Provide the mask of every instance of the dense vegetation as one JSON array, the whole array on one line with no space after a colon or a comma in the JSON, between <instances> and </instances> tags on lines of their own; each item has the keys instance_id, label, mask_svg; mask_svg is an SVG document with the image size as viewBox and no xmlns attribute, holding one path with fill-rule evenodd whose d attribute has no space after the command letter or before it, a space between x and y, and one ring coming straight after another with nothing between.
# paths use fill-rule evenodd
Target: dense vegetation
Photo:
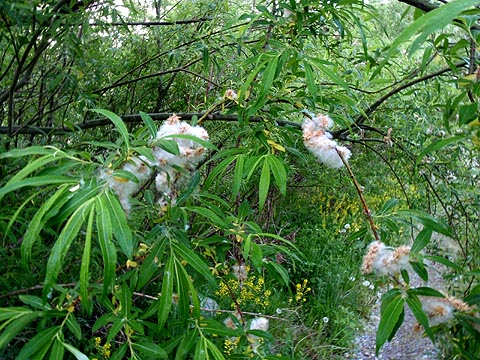
<instances>
[{"instance_id":1,"label":"dense vegetation","mask_svg":"<svg viewBox=\"0 0 480 360\"><path fill-rule=\"evenodd\" d=\"M451 358L477 359L480 355L478 304L480 300L480 229L478 83L479 1L430 2L419 0L379 3L357 0L261 2L187 1L4 1L0 2L0 256L0 358L5 359L151 359L166 358L177 359L322 359L346 356L377 292L383 293L376 351L401 327L406 305L413 311L421 330L438 343ZM434 262L445 266L448 289L436 289L428 284L428 269ZM408 285L414 271L426 282L417 289Z\"/></svg>"}]
</instances>

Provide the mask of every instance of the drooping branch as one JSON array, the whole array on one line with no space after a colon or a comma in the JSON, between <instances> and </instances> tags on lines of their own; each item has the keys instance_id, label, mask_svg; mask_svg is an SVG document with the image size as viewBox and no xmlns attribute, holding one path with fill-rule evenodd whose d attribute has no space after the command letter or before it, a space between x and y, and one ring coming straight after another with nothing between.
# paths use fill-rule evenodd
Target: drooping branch
<instances>
[{"instance_id":1,"label":"drooping branch","mask_svg":"<svg viewBox=\"0 0 480 360\"><path fill-rule=\"evenodd\" d=\"M425 12L429 12L439 8L439 5L437 5L426 0L398 0L398 1L414 7ZM478 25L473 25L469 28L472 30L480 30L480 26ZM454 23L458 24L462 24L463 23L459 20L454 20Z\"/></svg>"},{"instance_id":2,"label":"drooping branch","mask_svg":"<svg viewBox=\"0 0 480 360\"><path fill-rule=\"evenodd\" d=\"M427 12L434 10L439 7L437 5L425 0L399 0L397 1L402 2L409 5L421 10Z\"/></svg>"},{"instance_id":3,"label":"drooping branch","mask_svg":"<svg viewBox=\"0 0 480 360\"><path fill-rule=\"evenodd\" d=\"M205 18L185 20L167 21L151 21L129 22L125 22L101 23L93 23L89 25L94 26L106 26L104 25L111 26L143 26L147 27L154 26L169 26L174 25L189 24L209 21L213 19L210 16Z\"/></svg>"},{"instance_id":4,"label":"drooping branch","mask_svg":"<svg viewBox=\"0 0 480 360\"><path fill-rule=\"evenodd\" d=\"M18 126L14 126L13 129L14 133L19 134L42 135L63 135L77 131L101 127L112 125L111 121L105 118L99 118L76 124L70 127L42 127L28 126L24 127ZM207 114L206 119L210 121L238 122L238 116L234 114L210 113L212 114ZM141 123L143 120L139 114L130 114L126 115L120 116L125 123ZM200 118L204 117L206 113L175 113L183 120L191 120L195 117ZM155 121L164 121L174 114L172 113L150 113L149 116ZM276 120L276 123L281 126L288 126L297 128L301 128L301 124L284 120ZM8 127L0 126L0 134L8 134ZM252 122L260 122L265 120L257 117L253 117L249 120Z\"/></svg>"},{"instance_id":5,"label":"drooping branch","mask_svg":"<svg viewBox=\"0 0 480 360\"><path fill-rule=\"evenodd\" d=\"M393 89L386 94L381 97L372 104L367 107L363 113L358 116L354 123L356 126L363 124L364 121L367 120L368 116L372 114L387 100L391 97L402 91L419 83L436 77L446 73L452 71L452 67L446 67L435 72L418 78L397 87ZM349 129L342 129L334 132L334 137L340 137L342 133L346 133ZM455 68L460 68L466 65L465 60L454 65Z\"/></svg>"},{"instance_id":6,"label":"drooping branch","mask_svg":"<svg viewBox=\"0 0 480 360\"><path fill-rule=\"evenodd\" d=\"M14 126L8 132L8 127L0 127L0 134L19 134L60 135L76 131L111 125L109 119L95 119L88 121L76 124L72 128L62 127L45 127L23 126ZM392 90L367 107L363 113L356 118L355 126L359 128L369 128L362 123L372 114L387 100L394 95L414 85L452 71L452 67L446 67L435 72L413 80L397 87ZM204 117L208 120L227 121L238 121L238 115L215 113L208 114L202 113L180 113L178 114L182 119L191 120L195 115L198 119ZM140 115L131 114L120 117L127 123L138 123L142 121ZM173 113L151 113L152 120L161 121L166 120ZM339 139L348 140L344 136L350 129L340 129L332 133L333 137ZM301 124L284 120L276 120L276 123L281 126L291 126L299 129ZM96 91L101 93L111 88L124 85L132 81L125 81ZM186 71L185 67L165 71L161 74ZM466 65L466 62L459 62L453 66L459 68ZM252 117L249 121L254 122L262 121L261 118ZM159 76L159 73L144 76L146 77Z\"/></svg>"}]
</instances>

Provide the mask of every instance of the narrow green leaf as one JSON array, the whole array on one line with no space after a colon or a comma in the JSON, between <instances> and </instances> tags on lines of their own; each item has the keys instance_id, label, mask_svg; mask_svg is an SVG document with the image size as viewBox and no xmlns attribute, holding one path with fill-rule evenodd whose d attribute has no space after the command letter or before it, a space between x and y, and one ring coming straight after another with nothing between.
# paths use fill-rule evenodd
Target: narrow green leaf
<instances>
[{"instance_id":1,"label":"narrow green leaf","mask_svg":"<svg viewBox=\"0 0 480 360\"><path fill-rule=\"evenodd\" d=\"M475 102L467 105L460 105L458 109L459 121L459 125L462 126L471 122L478 118L479 112L478 103Z\"/></svg>"},{"instance_id":2,"label":"narrow green leaf","mask_svg":"<svg viewBox=\"0 0 480 360\"><path fill-rule=\"evenodd\" d=\"M269 274L279 282L286 286L290 283L290 279L287 270L275 261L265 261L264 265Z\"/></svg>"},{"instance_id":3,"label":"narrow green leaf","mask_svg":"<svg viewBox=\"0 0 480 360\"><path fill-rule=\"evenodd\" d=\"M70 194L65 192L66 199L62 198L58 199L64 204L58 212L54 213L53 212L57 207L52 207L52 214L46 214L51 218L49 222L56 225L58 224L62 224L70 217L72 213L76 210L83 204L99 194L101 192L103 192L105 187L103 183L100 182L100 184L92 186L89 182L76 191Z\"/></svg>"},{"instance_id":4,"label":"narrow green leaf","mask_svg":"<svg viewBox=\"0 0 480 360\"><path fill-rule=\"evenodd\" d=\"M250 250L252 241L252 237L250 233L243 242L243 255L245 262L248 262L250 254Z\"/></svg>"},{"instance_id":5,"label":"narrow green leaf","mask_svg":"<svg viewBox=\"0 0 480 360\"><path fill-rule=\"evenodd\" d=\"M128 258L132 258L133 254L133 242L132 233L127 221L125 213L118 200L116 196L110 191L106 191L105 196L107 207L109 212L112 225L113 233L117 242L121 249Z\"/></svg>"},{"instance_id":6,"label":"narrow green leaf","mask_svg":"<svg viewBox=\"0 0 480 360\"><path fill-rule=\"evenodd\" d=\"M92 328L92 332L97 332L100 328L109 326L110 324L114 322L118 319L116 315L112 312L108 312L96 320Z\"/></svg>"},{"instance_id":7,"label":"narrow green leaf","mask_svg":"<svg viewBox=\"0 0 480 360\"><path fill-rule=\"evenodd\" d=\"M418 155L416 160L417 164L420 163L425 156L426 155L439 150L451 144L457 143L465 139L469 136L465 135L458 135L456 136L450 137L445 139L435 140L421 151Z\"/></svg>"},{"instance_id":8,"label":"narrow green leaf","mask_svg":"<svg viewBox=\"0 0 480 360\"><path fill-rule=\"evenodd\" d=\"M445 258L440 256L430 255L424 255L424 258L436 262L440 263L457 271L462 271L462 266L459 265Z\"/></svg>"},{"instance_id":9,"label":"narrow green leaf","mask_svg":"<svg viewBox=\"0 0 480 360\"><path fill-rule=\"evenodd\" d=\"M64 347L72 354L74 355L77 360L89 360L88 357L76 348L68 343L62 342Z\"/></svg>"},{"instance_id":10,"label":"narrow green leaf","mask_svg":"<svg viewBox=\"0 0 480 360\"><path fill-rule=\"evenodd\" d=\"M19 295L19 299L25 304L37 309L44 310L51 310L51 308L49 304L44 304L41 298L33 295Z\"/></svg>"},{"instance_id":11,"label":"narrow green leaf","mask_svg":"<svg viewBox=\"0 0 480 360\"><path fill-rule=\"evenodd\" d=\"M437 290L429 287L416 287L418 288L413 288L408 290L407 292L417 296L421 296L438 297L444 298L446 296Z\"/></svg>"},{"instance_id":12,"label":"narrow green leaf","mask_svg":"<svg viewBox=\"0 0 480 360\"><path fill-rule=\"evenodd\" d=\"M209 359L207 352L205 341L205 337L201 337L197 342L195 349L193 360L202 360Z\"/></svg>"},{"instance_id":13,"label":"narrow green leaf","mask_svg":"<svg viewBox=\"0 0 480 360\"><path fill-rule=\"evenodd\" d=\"M255 156L251 157L246 160L244 168L246 173L247 173L246 180L248 182L253 174L257 168L264 160L265 155L261 156Z\"/></svg>"},{"instance_id":14,"label":"narrow green leaf","mask_svg":"<svg viewBox=\"0 0 480 360\"><path fill-rule=\"evenodd\" d=\"M430 328L428 318L422 308L422 305L419 299L415 293L411 291L407 291L407 296L406 301L408 306L417 320L424 328L426 333L433 342L435 342L434 336L432 331Z\"/></svg>"},{"instance_id":15,"label":"narrow green leaf","mask_svg":"<svg viewBox=\"0 0 480 360\"><path fill-rule=\"evenodd\" d=\"M239 103L243 103L247 98L249 94L250 88L254 79L256 79L258 74L262 67L260 64L256 64L258 65L254 67L245 80L238 93L238 99ZM264 61L262 65L266 63L266 61Z\"/></svg>"},{"instance_id":16,"label":"narrow green leaf","mask_svg":"<svg viewBox=\"0 0 480 360\"><path fill-rule=\"evenodd\" d=\"M195 171L191 176L188 185L185 189L178 197L176 202L176 206L178 207L182 206L182 204L188 200L197 189L200 184L201 179L199 171Z\"/></svg>"},{"instance_id":17,"label":"narrow green leaf","mask_svg":"<svg viewBox=\"0 0 480 360\"><path fill-rule=\"evenodd\" d=\"M388 213L399 204L399 200L395 198L392 198L385 202L385 203L382 208L381 212L382 214L386 214Z\"/></svg>"},{"instance_id":18,"label":"narrow green leaf","mask_svg":"<svg viewBox=\"0 0 480 360\"><path fill-rule=\"evenodd\" d=\"M34 172L38 169L52 162L55 162L63 158L60 156L62 153L57 154L59 155L49 154L35 160L31 161L24 167L13 176L6 185L6 186L11 183L15 183L25 178Z\"/></svg>"},{"instance_id":19,"label":"narrow green leaf","mask_svg":"<svg viewBox=\"0 0 480 360\"><path fill-rule=\"evenodd\" d=\"M58 208L58 209L68 200L65 196L62 202L61 197L67 192L70 185L63 185L40 207L33 217L28 227L23 239L21 247L22 260L26 266L29 260L30 260L32 247L39 238L39 232L43 229L44 225L48 219L46 215L51 209Z\"/></svg>"},{"instance_id":20,"label":"narrow green leaf","mask_svg":"<svg viewBox=\"0 0 480 360\"><path fill-rule=\"evenodd\" d=\"M95 203L93 203L90 210L88 218L86 232L83 255L82 257L80 271L80 278L79 293L81 297L82 305L89 315L91 315L92 309L92 304L89 298L89 294L88 290L89 284L89 273L90 259L92 240L93 225L94 221L95 209Z\"/></svg>"},{"instance_id":21,"label":"narrow green leaf","mask_svg":"<svg viewBox=\"0 0 480 360\"><path fill-rule=\"evenodd\" d=\"M44 282L43 296L46 298L47 295L50 291L56 280L61 269L61 266L72 243L72 242L76 237L85 221L85 219L93 204L91 200L79 207L72 215L67 222L57 239L52 249L47 263L46 274Z\"/></svg>"},{"instance_id":22,"label":"narrow green leaf","mask_svg":"<svg viewBox=\"0 0 480 360\"><path fill-rule=\"evenodd\" d=\"M147 159L153 162L155 162L155 157L154 157L152 149L144 146L140 146L138 147L133 147L131 150L143 156Z\"/></svg>"},{"instance_id":23,"label":"narrow green leaf","mask_svg":"<svg viewBox=\"0 0 480 360\"><path fill-rule=\"evenodd\" d=\"M252 240L251 247L251 251L250 256L253 266L259 269L262 267L263 258L263 254L260 246L254 242Z\"/></svg>"},{"instance_id":24,"label":"narrow green leaf","mask_svg":"<svg viewBox=\"0 0 480 360\"><path fill-rule=\"evenodd\" d=\"M50 351L50 355L49 360L63 360L64 358L65 348L63 344L57 336L53 340L53 344Z\"/></svg>"},{"instance_id":25,"label":"narrow green leaf","mask_svg":"<svg viewBox=\"0 0 480 360\"><path fill-rule=\"evenodd\" d=\"M205 189L209 189L215 179L221 177L229 166L236 159L233 155L232 157L228 157L223 160L217 165L215 167L209 174L205 180L204 183L204 187Z\"/></svg>"},{"instance_id":26,"label":"narrow green leaf","mask_svg":"<svg viewBox=\"0 0 480 360\"><path fill-rule=\"evenodd\" d=\"M173 135L168 135L163 138L166 139L170 139L168 138L179 139L184 139L192 141L197 143L206 148L210 150L219 151L219 150L215 145L210 142L200 138L192 135L182 134L171 134Z\"/></svg>"},{"instance_id":27,"label":"narrow green leaf","mask_svg":"<svg viewBox=\"0 0 480 360\"><path fill-rule=\"evenodd\" d=\"M121 288L121 292L119 298L121 309L121 313L125 315L124 316L125 318L129 317L130 312L132 307L132 297L133 293L126 282L122 284Z\"/></svg>"},{"instance_id":28,"label":"narrow green leaf","mask_svg":"<svg viewBox=\"0 0 480 360\"><path fill-rule=\"evenodd\" d=\"M140 290L151 280L155 273L159 271L159 264L161 264L161 260L164 253L167 242L167 237L162 237L156 240L154 245L150 252L145 259L141 266L139 270L139 277L137 286L137 290Z\"/></svg>"},{"instance_id":29,"label":"narrow green leaf","mask_svg":"<svg viewBox=\"0 0 480 360\"><path fill-rule=\"evenodd\" d=\"M151 116L144 112L140 111L139 113L143 121L147 127L152 138L155 138L157 134L157 128Z\"/></svg>"},{"instance_id":30,"label":"narrow green leaf","mask_svg":"<svg viewBox=\"0 0 480 360\"><path fill-rule=\"evenodd\" d=\"M107 340L107 342L111 342L118 334L126 324L126 320L124 318L120 318L117 316L115 316L113 321L110 323L111 325L108 331Z\"/></svg>"},{"instance_id":31,"label":"narrow green leaf","mask_svg":"<svg viewBox=\"0 0 480 360\"><path fill-rule=\"evenodd\" d=\"M442 29L451 22L463 11L478 5L478 0L454 0L444 4L443 4L436 9L421 16L403 30L401 34L396 38L390 46L390 49L383 60L373 74L372 78L376 76L390 59L401 47L405 43L415 34L420 31L420 33L409 48L408 56L411 56L429 36L434 32Z\"/></svg>"},{"instance_id":32,"label":"narrow green leaf","mask_svg":"<svg viewBox=\"0 0 480 360\"><path fill-rule=\"evenodd\" d=\"M203 259L190 249L181 243L177 241L173 241L172 246L176 254L183 259L187 261L190 266L191 266L201 275L213 286L216 286L216 282L207 265L203 260Z\"/></svg>"},{"instance_id":33,"label":"narrow green leaf","mask_svg":"<svg viewBox=\"0 0 480 360\"><path fill-rule=\"evenodd\" d=\"M176 299L177 303L176 309L179 317L179 321L182 321L184 326L187 326L188 321L193 315L191 305L191 301L196 295L196 291L190 292L192 283L191 276L187 272L184 266L182 259L175 257L174 266L174 276L176 285L177 295Z\"/></svg>"},{"instance_id":34,"label":"narrow green leaf","mask_svg":"<svg viewBox=\"0 0 480 360\"><path fill-rule=\"evenodd\" d=\"M420 210L410 209L400 210L396 212L396 215L402 218L413 218L417 220L425 226L430 228L434 231L441 234L451 237L453 236L453 232L451 228L448 224L441 220L436 218L429 214Z\"/></svg>"},{"instance_id":35,"label":"narrow green leaf","mask_svg":"<svg viewBox=\"0 0 480 360\"><path fill-rule=\"evenodd\" d=\"M11 234L9 234L12 226L15 222L20 214L21 212L22 214L23 210L27 204L30 205L33 199L39 195L35 192L30 196L18 207L13 215L11 215L8 223L6 228L5 229L4 236L5 242L3 243L6 243L7 236L15 236ZM22 245L23 247L23 243L22 241Z\"/></svg>"},{"instance_id":36,"label":"narrow green leaf","mask_svg":"<svg viewBox=\"0 0 480 360\"><path fill-rule=\"evenodd\" d=\"M39 187L44 185L63 184L73 184L78 183L78 179L73 178L65 176L54 176L47 175L43 176L37 176L24 179L15 183L9 184L1 188L0 189L0 201L8 193L19 189L25 187Z\"/></svg>"},{"instance_id":37,"label":"narrow green leaf","mask_svg":"<svg viewBox=\"0 0 480 360\"><path fill-rule=\"evenodd\" d=\"M14 318L18 318L24 315L29 314L34 312L30 309L29 309L22 307L9 307L7 308L0 308L0 321L2 322L6 320ZM0 324L0 330L4 327L3 323L1 326Z\"/></svg>"},{"instance_id":38,"label":"narrow green leaf","mask_svg":"<svg viewBox=\"0 0 480 360\"><path fill-rule=\"evenodd\" d=\"M224 220L219 217L216 213L209 209L203 207L195 206L188 206L190 207L186 207L186 209L192 211L201 215L210 220L215 224L221 227L227 227L227 225Z\"/></svg>"},{"instance_id":39,"label":"narrow green leaf","mask_svg":"<svg viewBox=\"0 0 480 360\"><path fill-rule=\"evenodd\" d=\"M156 139L154 143L156 146L174 155L179 155L180 153L179 146L178 148L178 143L174 140L164 139L166 138L162 138L160 139Z\"/></svg>"},{"instance_id":40,"label":"narrow green leaf","mask_svg":"<svg viewBox=\"0 0 480 360\"><path fill-rule=\"evenodd\" d=\"M263 338L268 340L269 341L274 341L275 339L269 332L261 330L255 329L253 330L248 330L247 332L248 334Z\"/></svg>"},{"instance_id":41,"label":"narrow green leaf","mask_svg":"<svg viewBox=\"0 0 480 360\"><path fill-rule=\"evenodd\" d=\"M43 313L37 312L30 312L25 314L18 317L7 326L6 326L0 336L0 349L5 348L8 344L22 329L33 321Z\"/></svg>"},{"instance_id":42,"label":"narrow green leaf","mask_svg":"<svg viewBox=\"0 0 480 360\"><path fill-rule=\"evenodd\" d=\"M164 358L168 358L168 354L160 346L155 344L151 342L147 342L143 341L144 342L140 342L132 343L132 347L143 355L146 356L154 357L155 359Z\"/></svg>"},{"instance_id":43,"label":"narrow green leaf","mask_svg":"<svg viewBox=\"0 0 480 360\"><path fill-rule=\"evenodd\" d=\"M245 155L243 154L239 154L235 159L235 165L233 182L232 189L232 199L233 199L239 194L241 187L243 176L244 171Z\"/></svg>"},{"instance_id":44,"label":"narrow green leaf","mask_svg":"<svg viewBox=\"0 0 480 360\"><path fill-rule=\"evenodd\" d=\"M181 340L178 346L175 357L175 360L185 359L185 358L195 344L196 343L198 343L198 332L197 328L195 328L191 330L189 329L182 337L181 335ZM166 350L170 353L169 349Z\"/></svg>"},{"instance_id":45,"label":"narrow green leaf","mask_svg":"<svg viewBox=\"0 0 480 360\"><path fill-rule=\"evenodd\" d=\"M82 333L81 328L76 319L73 313L69 313L67 317L66 323L68 328L77 339L80 340L82 339Z\"/></svg>"},{"instance_id":46,"label":"narrow green leaf","mask_svg":"<svg viewBox=\"0 0 480 360\"><path fill-rule=\"evenodd\" d=\"M411 252L415 254L415 253L419 253L429 242L431 238L433 232L431 228L427 227L426 227L417 235L413 244L411 248Z\"/></svg>"},{"instance_id":47,"label":"narrow green leaf","mask_svg":"<svg viewBox=\"0 0 480 360\"><path fill-rule=\"evenodd\" d=\"M429 276L427 271L423 263L424 262L411 261L409 262L412 267L412 268L419 276L422 280L427 281Z\"/></svg>"},{"instance_id":48,"label":"narrow green leaf","mask_svg":"<svg viewBox=\"0 0 480 360\"><path fill-rule=\"evenodd\" d=\"M275 156L274 155L270 155L267 159L268 161L277 186L278 187L281 194L284 195L286 194L287 176L287 175L284 163Z\"/></svg>"},{"instance_id":49,"label":"narrow green leaf","mask_svg":"<svg viewBox=\"0 0 480 360\"><path fill-rule=\"evenodd\" d=\"M127 353L129 343L127 342L126 342L121 345L120 345L118 349L114 352L109 360L123 360L127 358L126 355L126 351Z\"/></svg>"},{"instance_id":50,"label":"narrow green leaf","mask_svg":"<svg viewBox=\"0 0 480 360\"><path fill-rule=\"evenodd\" d=\"M126 147L126 153L130 152L129 151L130 146L129 139L129 134L125 124L121 118L116 114L108 110L102 109L92 109L92 111L96 112L104 116L110 120L115 126L117 130L121 135L123 139L123 141Z\"/></svg>"},{"instance_id":51,"label":"narrow green leaf","mask_svg":"<svg viewBox=\"0 0 480 360\"><path fill-rule=\"evenodd\" d=\"M435 32L444 28L465 10L479 5L478 0L453 0L440 6L436 9L422 16L411 25L409 27L416 23L417 23L415 27L422 31L421 32L414 41L410 47L408 56L411 56L430 35Z\"/></svg>"},{"instance_id":52,"label":"narrow green leaf","mask_svg":"<svg viewBox=\"0 0 480 360\"><path fill-rule=\"evenodd\" d=\"M217 360L225 360L224 356L223 355L216 345L211 341L209 339L205 338L206 345L208 350L213 356L214 359Z\"/></svg>"},{"instance_id":53,"label":"narrow green leaf","mask_svg":"<svg viewBox=\"0 0 480 360\"><path fill-rule=\"evenodd\" d=\"M309 58L309 62L313 65L329 79L336 84L340 86L346 90L349 90L348 84L339 76L334 72L327 67L321 60L313 58Z\"/></svg>"},{"instance_id":54,"label":"narrow green leaf","mask_svg":"<svg viewBox=\"0 0 480 360\"><path fill-rule=\"evenodd\" d=\"M381 315L379 324L376 336L376 355L378 355L380 348L384 345L387 340L392 338L395 333L398 321L404 313L404 307L405 299L399 294L390 299L387 304L382 304Z\"/></svg>"},{"instance_id":55,"label":"narrow green leaf","mask_svg":"<svg viewBox=\"0 0 480 360\"><path fill-rule=\"evenodd\" d=\"M275 77L278 61L278 56L276 56L272 59L270 59L267 63L262 79L263 79L260 90L259 97L260 98L265 98L268 93L273 83Z\"/></svg>"},{"instance_id":56,"label":"narrow green leaf","mask_svg":"<svg viewBox=\"0 0 480 360\"><path fill-rule=\"evenodd\" d=\"M112 176L128 180L129 181L131 181L135 183L139 183L139 179L132 173L126 170L120 169L118 169L113 172Z\"/></svg>"},{"instance_id":57,"label":"narrow green leaf","mask_svg":"<svg viewBox=\"0 0 480 360\"><path fill-rule=\"evenodd\" d=\"M174 256L175 255L171 254L166 263L165 268L162 285L162 290L160 295L160 299L158 305L158 329L162 329L165 323L168 318L172 304L174 272Z\"/></svg>"},{"instance_id":58,"label":"narrow green leaf","mask_svg":"<svg viewBox=\"0 0 480 360\"><path fill-rule=\"evenodd\" d=\"M56 334L61 330L61 326L55 326L41 331L30 339L22 348L19 354L17 355L16 360L28 360L32 358L36 353L41 351L45 347L50 347L54 339Z\"/></svg>"},{"instance_id":59,"label":"narrow green leaf","mask_svg":"<svg viewBox=\"0 0 480 360\"><path fill-rule=\"evenodd\" d=\"M258 188L259 194L259 207L260 211L262 210L266 200L269 191L270 183L270 169L269 162L265 160L262 168L259 183L259 190Z\"/></svg>"},{"instance_id":60,"label":"narrow green leaf","mask_svg":"<svg viewBox=\"0 0 480 360\"><path fill-rule=\"evenodd\" d=\"M47 155L52 153L52 149L48 147L38 146L32 146L27 148L19 149L20 148L13 149L7 152L1 153L0 154L0 159L9 158L13 158L29 156L34 155Z\"/></svg>"},{"instance_id":61,"label":"narrow green leaf","mask_svg":"<svg viewBox=\"0 0 480 360\"><path fill-rule=\"evenodd\" d=\"M114 281L115 283L116 255L116 249L112 241L113 231L109 209L107 203L106 195L104 194L96 198L97 217L96 219L98 235L98 239L102 255L104 267L103 276L104 276L103 291L104 297L109 292L113 291Z\"/></svg>"},{"instance_id":62,"label":"narrow green leaf","mask_svg":"<svg viewBox=\"0 0 480 360\"><path fill-rule=\"evenodd\" d=\"M308 62L309 61L304 61L303 63L305 71L305 79L307 84L307 88L309 92L313 102L316 102L317 87L315 82L315 78L312 67Z\"/></svg>"},{"instance_id":63,"label":"narrow green leaf","mask_svg":"<svg viewBox=\"0 0 480 360\"><path fill-rule=\"evenodd\" d=\"M200 321L199 325L202 331L212 334L220 336L241 336L243 331L240 328L236 329L232 329L217 321L213 319L205 318Z\"/></svg>"}]
</instances>

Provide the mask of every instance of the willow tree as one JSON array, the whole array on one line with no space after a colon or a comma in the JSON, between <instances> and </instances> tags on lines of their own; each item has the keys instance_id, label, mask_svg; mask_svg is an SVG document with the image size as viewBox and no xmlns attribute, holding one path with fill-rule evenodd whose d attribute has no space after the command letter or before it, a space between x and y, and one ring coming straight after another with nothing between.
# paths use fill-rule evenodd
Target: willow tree
<instances>
[{"instance_id":1,"label":"willow tree","mask_svg":"<svg viewBox=\"0 0 480 360\"><path fill-rule=\"evenodd\" d=\"M61 358L69 354L78 358L236 358L243 356L278 359L275 338L268 331L268 320L276 317L267 311L272 290L287 294L293 290L290 276L307 261L291 240L270 226L280 200L298 181L297 170L307 174L313 158L304 146L322 162L340 170L321 168L327 183L334 174L349 173L366 217L365 225L351 236L364 250L372 240L364 266L367 273L374 270L396 286L385 295L376 351L399 329L407 303L432 340L436 330L452 331L452 343L463 356L478 357L476 324L478 237L478 193L474 182L478 180L477 77L478 1L455 1L440 5L419 1L405 1L408 5L367 4L357 1L227 3L202 1L146 4L64 0L58 1L5 1L0 4L1 23L0 126L2 137L0 202L5 274L2 284L0 319L0 348L6 358ZM432 287L410 288L408 271L413 270L427 282L425 259L437 260L468 279L457 288L464 293L455 310L455 323L432 322L432 315L421 305L422 296L450 299ZM435 233L453 239L459 250L454 260L423 252ZM386 198L382 208L372 209L365 198L361 181L393 189L396 198ZM403 223L411 225L411 234L400 238L411 247L397 246ZM305 282L293 287L299 301L311 290ZM387 22L390 16L400 16L401 33ZM382 258L387 269L376 265ZM393 255L402 265L388 260Z\"/></svg>"}]
</instances>

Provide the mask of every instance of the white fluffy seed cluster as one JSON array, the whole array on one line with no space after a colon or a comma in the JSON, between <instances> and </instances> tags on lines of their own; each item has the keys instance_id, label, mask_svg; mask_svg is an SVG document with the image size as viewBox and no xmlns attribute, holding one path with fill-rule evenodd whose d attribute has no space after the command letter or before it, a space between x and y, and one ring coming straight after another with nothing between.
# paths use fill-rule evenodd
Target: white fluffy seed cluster
<instances>
[{"instance_id":1,"label":"white fluffy seed cluster","mask_svg":"<svg viewBox=\"0 0 480 360\"><path fill-rule=\"evenodd\" d=\"M302 126L305 147L316 156L320 162L331 168L339 168L344 165L340 156L347 162L351 155L350 150L344 146L338 145L332 138L332 134L326 130L333 126L333 120L327 115L319 114L311 118L306 118Z\"/></svg>"},{"instance_id":2,"label":"white fluffy seed cluster","mask_svg":"<svg viewBox=\"0 0 480 360\"><path fill-rule=\"evenodd\" d=\"M363 260L362 271L366 274L373 273L379 275L397 276L403 270L412 271L409 260L411 249L409 246L400 246L396 248L390 247L379 241L374 241L369 246L366 254ZM463 301L453 297L447 296L441 297L419 296L422 308L428 318L430 327L437 326L443 324L450 324L454 319L454 312L458 311L466 313L476 310ZM370 285L370 281L365 281L363 285ZM417 324L417 328L421 326Z\"/></svg>"},{"instance_id":3,"label":"white fluffy seed cluster","mask_svg":"<svg viewBox=\"0 0 480 360\"><path fill-rule=\"evenodd\" d=\"M173 154L157 146L153 147L153 161L143 156L132 156L120 168L137 177L138 183L115 175L112 169L102 169L99 174L99 179L104 180L111 189L116 193L125 212L129 214L131 210L131 196L141 189L156 171L155 182L155 188L157 192L158 203L162 208L169 203L175 204L178 190L182 188L188 180L190 175L195 169L195 164L205 155L206 149L197 142L189 139L174 138L180 151L178 155ZM171 135L189 135L204 140L208 140L209 136L206 130L200 126L193 126L180 120L178 116L174 114L161 126L152 142L154 144L158 140Z\"/></svg>"},{"instance_id":4,"label":"white fluffy seed cluster","mask_svg":"<svg viewBox=\"0 0 480 360\"><path fill-rule=\"evenodd\" d=\"M446 296L444 298L436 297L424 297L420 297L421 302L423 311L425 312L428 318L430 327L436 326L444 324L449 325L454 321L454 314L456 311L466 313L476 310L470 306L463 301L454 297Z\"/></svg>"},{"instance_id":5,"label":"white fluffy seed cluster","mask_svg":"<svg viewBox=\"0 0 480 360\"><path fill-rule=\"evenodd\" d=\"M386 246L385 244L379 241L374 241L369 245L367 253L363 260L362 270L364 274L374 273L380 275L389 275L396 276L403 270L409 270L409 264L410 246L402 246L395 248Z\"/></svg>"}]
</instances>

